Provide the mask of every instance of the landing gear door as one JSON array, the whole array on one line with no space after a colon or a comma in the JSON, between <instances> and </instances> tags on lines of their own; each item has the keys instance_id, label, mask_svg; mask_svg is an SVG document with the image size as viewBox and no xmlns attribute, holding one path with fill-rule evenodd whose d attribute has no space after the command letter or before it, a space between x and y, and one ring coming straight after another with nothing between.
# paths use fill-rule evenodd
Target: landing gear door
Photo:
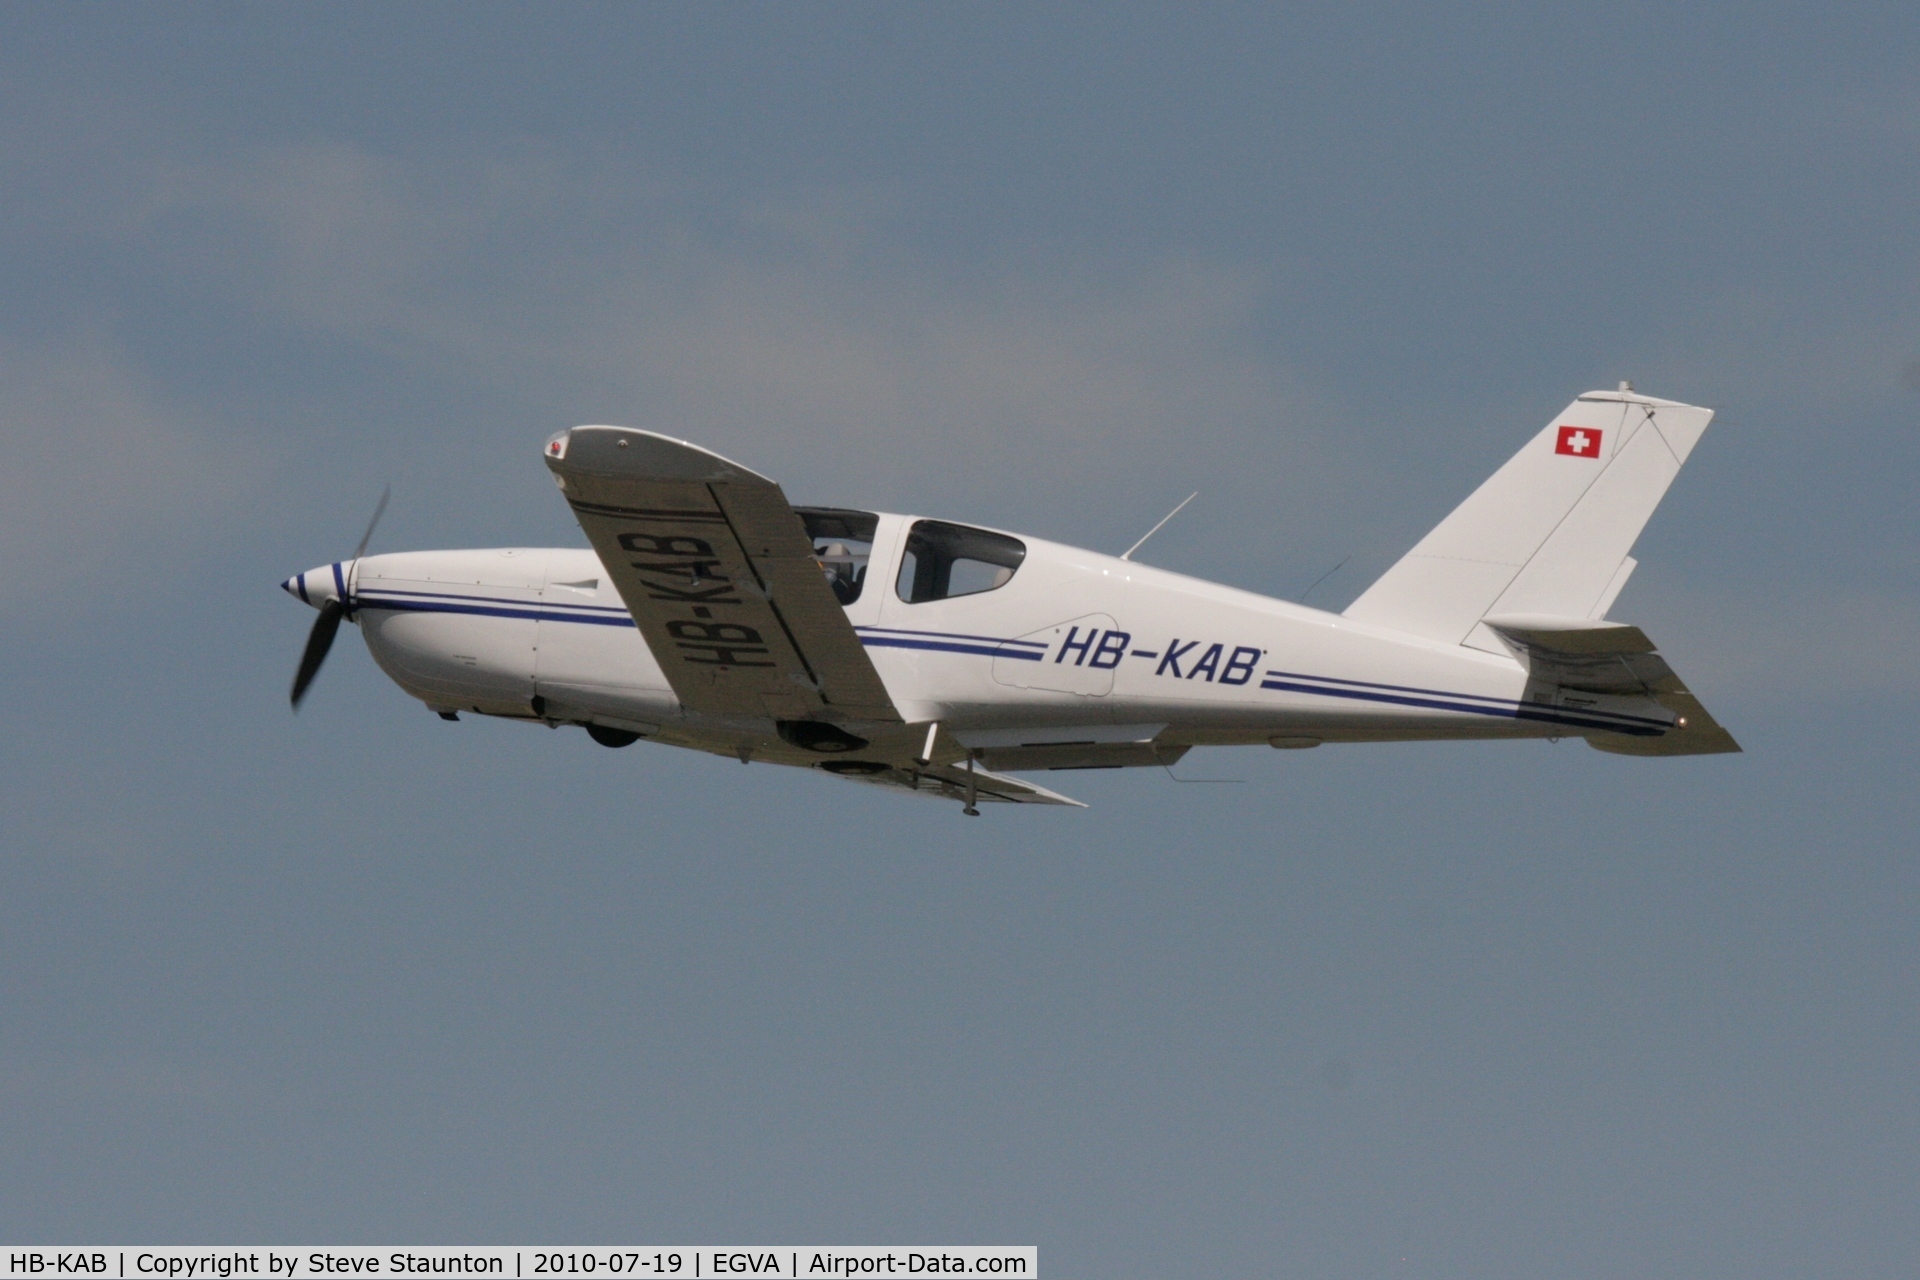
<instances>
[{"instance_id":1,"label":"landing gear door","mask_svg":"<svg viewBox=\"0 0 1920 1280\"><path fill-rule=\"evenodd\" d=\"M1035 631L1004 644L993 660L993 676L998 683L1018 688L1066 692L1090 696L1105 696L1112 691L1115 671L1131 640L1131 635L1119 630L1113 617L1103 614L1090 614Z\"/></svg>"}]
</instances>

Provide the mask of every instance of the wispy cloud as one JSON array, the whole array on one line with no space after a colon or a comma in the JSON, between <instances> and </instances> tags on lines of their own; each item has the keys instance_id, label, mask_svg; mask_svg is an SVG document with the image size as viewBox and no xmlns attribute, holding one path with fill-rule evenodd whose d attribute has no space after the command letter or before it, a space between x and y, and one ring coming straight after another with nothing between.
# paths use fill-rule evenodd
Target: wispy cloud
<instances>
[{"instance_id":1,"label":"wispy cloud","mask_svg":"<svg viewBox=\"0 0 1920 1280\"><path fill-rule=\"evenodd\" d=\"M31 607L74 603L108 586L126 589L159 557L182 552L217 529L209 526L240 505L264 458L258 442L218 438L152 386L135 364L99 340L63 346L0 344L0 434L8 459L0 471L0 609L17 618Z\"/></svg>"},{"instance_id":2,"label":"wispy cloud","mask_svg":"<svg viewBox=\"0 0 1920 1280\"><path fill-rule=\"evenodd\" d=\"M491 427L462 426L457 453L430 431L404 442L429 470L480 454L523 457L546 430L577 421L620 421L698 440L780 478L797 499L861 503L973 519L1092 545L1121 547L1194 487L1207 495L1155 548L1178 567L1291 595L1348 552L1359 554L1316 601L1335 605L1401 552L1393 494L1418 492L1436 519L1446 506L1382 456L1385 438L1346 426L1338 398L1307 383L1274 349L1261 317L1280 289L1261 267L1170 256L1119 263L1008 258L990 266L916 246L895 222L900 196L881 188L811 189L720 201L683 181L618 163L556 162L533 145L419 165L333 143L150 166L140 212L91 233L138 244L176 276L202 282L241 315L372 351L427 380L505 405ZM93 581L131 529L217 510L234 445L186 425L124 357L98 342L72 351L0 350L14 394L5 420L23 463L7 471L0 529L11 544L62 542ZM1688 613L1720 641L1713 662L1733 678L1810 688L1807 661L1761 598L1733 591ZM1874 663L1913 612L1896 591L1848 608L1871 624L1861 657L1819 677L1822 689L1901 678ZM67 465L71 437L85 430L113 443L85 469ZM1764 323L1759 302L1747 321L1722 317L1716 334ZM1385 494L1390 506L1373 517L1352 507ZM340 413L340 437L363 430Z\"/></svg>"},{"instance_id":3,"label":"wispy cloud","mask_svg":"<svg viewBox=\"0 0 1920 1280\"><path fill-rule=\"evenodd\" d=\"M928 506L985 519L1045 521L1060 535L1136 527L1183 484L1278 513L1275 540L1303 531L1343 453L1329 444L1338 415L1256 340L1258 312L1273 286L1259 270L1176 258L1109 264L1018 261L980 272L913 248L889 223L891 196L879 190L806 191L716 205L682 183L616 166L564 168L532 154L448 162L429 174L343 146L263 152L240 164L178 167L153 205L185 269L223 280L231 296L284 321L375 344L525 407L527 439L572 420L618 420L700 440L781 477L798 493L847 501Z\"/></svg>"}]
</instances>

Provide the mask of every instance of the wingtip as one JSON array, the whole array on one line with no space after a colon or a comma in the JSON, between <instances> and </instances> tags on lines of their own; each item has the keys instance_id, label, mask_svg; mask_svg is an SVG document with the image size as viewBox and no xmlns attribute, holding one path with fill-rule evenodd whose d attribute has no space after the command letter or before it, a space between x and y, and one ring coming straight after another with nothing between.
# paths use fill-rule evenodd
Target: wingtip
<instances>
[{"instance_id":1,"label":"wingtip","mask_svg":"<svg viewBox=\"0 0 1920 1280\"><path fill-rule=\"evenodd\" d=\"M773 480L699 445L642 429L609 425L582 425L548 438L542 454L549 467L573 473L660 481L723 482L746 482L772 486Z\"/></svg>"}]
</instances>

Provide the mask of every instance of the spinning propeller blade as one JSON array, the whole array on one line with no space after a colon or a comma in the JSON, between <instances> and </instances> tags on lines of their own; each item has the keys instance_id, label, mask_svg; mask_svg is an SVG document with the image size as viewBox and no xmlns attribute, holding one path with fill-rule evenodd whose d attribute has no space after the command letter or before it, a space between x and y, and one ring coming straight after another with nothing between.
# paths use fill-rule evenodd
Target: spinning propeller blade
<instances>
[{"instance_id":1,"label":"spinning propeller blade","mask_svg":"<svg viewBox=\"0 0 1920 1280\"><path fill-rule=\"evenodd\" d=\"M378 523L384 513L390 496L390 485L383 487L383 493L364 533L357 547L353 558L356 563L363 556Z\"/></svg>"},{"instance_id":2,"label":"spinning propeller blade","mask_svg":"<svg viewBox=\"0 0 1920 1280\"><path fill-rule=\"evenodd\" d=\"M296 710L324 661L336 635L344 610L339 601L329 599L321 606L318 617L311 631L291 688L291 704Z\"/></svg>"},{"instance_id":3,"label":"spinning propeller blade","mask_svg":"<svg viewBox=\"0 0 1920 1280\"><path fill-rule=\"evenodd\" d=\"M339 599L328 599L321 605L318 616L311 631L291 688L290 700L293 708L297 709L330 650L346 610L346 603ZM386 485L354 554L346 579L351 584L354 570L367 548L390 498L390 487Z\"/></svg>"}]
</instances>

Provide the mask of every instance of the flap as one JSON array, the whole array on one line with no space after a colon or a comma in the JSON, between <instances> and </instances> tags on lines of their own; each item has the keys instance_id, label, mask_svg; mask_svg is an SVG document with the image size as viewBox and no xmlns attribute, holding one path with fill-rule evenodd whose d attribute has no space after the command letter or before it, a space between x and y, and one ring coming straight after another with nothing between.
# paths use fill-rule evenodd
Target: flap
<instances>
[{"instance_id":1,"label":"flap","mask_svg":"<svg viewBox=\"0 0 1920 1280\"><path fill-rule=\"evenodd\" d=\"M1060 725L1004 729L972 729L955 731L951 736L963 746L979 750L981 761L996 769L1037 770L1172 766L1189 750L1185 745L1157 746L1154 739L1167 726L1166 722L1137 724Z\"/></svg>"},{"instance_id":2,"label":"flap","mask_svg":"<svg viewBox=\"0 0 1920 1280\"><path fill-rule=\"evenodd\" d=\"M934 763L927 766L887 766L848 762L838 767L831 763L821 766L822 770L851 780L897 788L933 798L966 801L970 776L964 765ZM981 802L1053 805L1086 808L1084 803L1022 779L995 773L976 767L971 776L977 800Z\"/></svg>"},{"instance_id":3,"label":"flap","mask_svg":"<svg viewBox=\"0 0 1920 1280\"><path fill-rule=\"evenodd\" d=\"M1180 761L1190 748L1183 744L1159 746L1149 742L1107 744L1057 744L992 748L981 752L980 760L995 769L1028 770L1064 770L1157 767L1169 768Z\"/></svg>"},{"instance_id":4,"label":"flap","mask_svg":"<svg viewBox=\"0 0 1920 1280\"><path fill-rule=\"evenodd\" d=\"M1096 744L1148 744L1169 725L1164 722L1141 724L1102 724L1056 725L992 729L966 729L953 731L952 737L963 746L974 748L996 748Z\"/></svg>"},{"instance_id":5,"label":"flap","mask_svg":"<svg viewBox=\"0 0 1920 1280\"><path fill-rule=\"evenodd\" d=\"M802 524L776 483L709 451L650 432L610 426L584 426L551 437L544 458L676 695L691 712L730 717L900 722L900 717L817 560Z\"/></svg>"}]
</instances>

